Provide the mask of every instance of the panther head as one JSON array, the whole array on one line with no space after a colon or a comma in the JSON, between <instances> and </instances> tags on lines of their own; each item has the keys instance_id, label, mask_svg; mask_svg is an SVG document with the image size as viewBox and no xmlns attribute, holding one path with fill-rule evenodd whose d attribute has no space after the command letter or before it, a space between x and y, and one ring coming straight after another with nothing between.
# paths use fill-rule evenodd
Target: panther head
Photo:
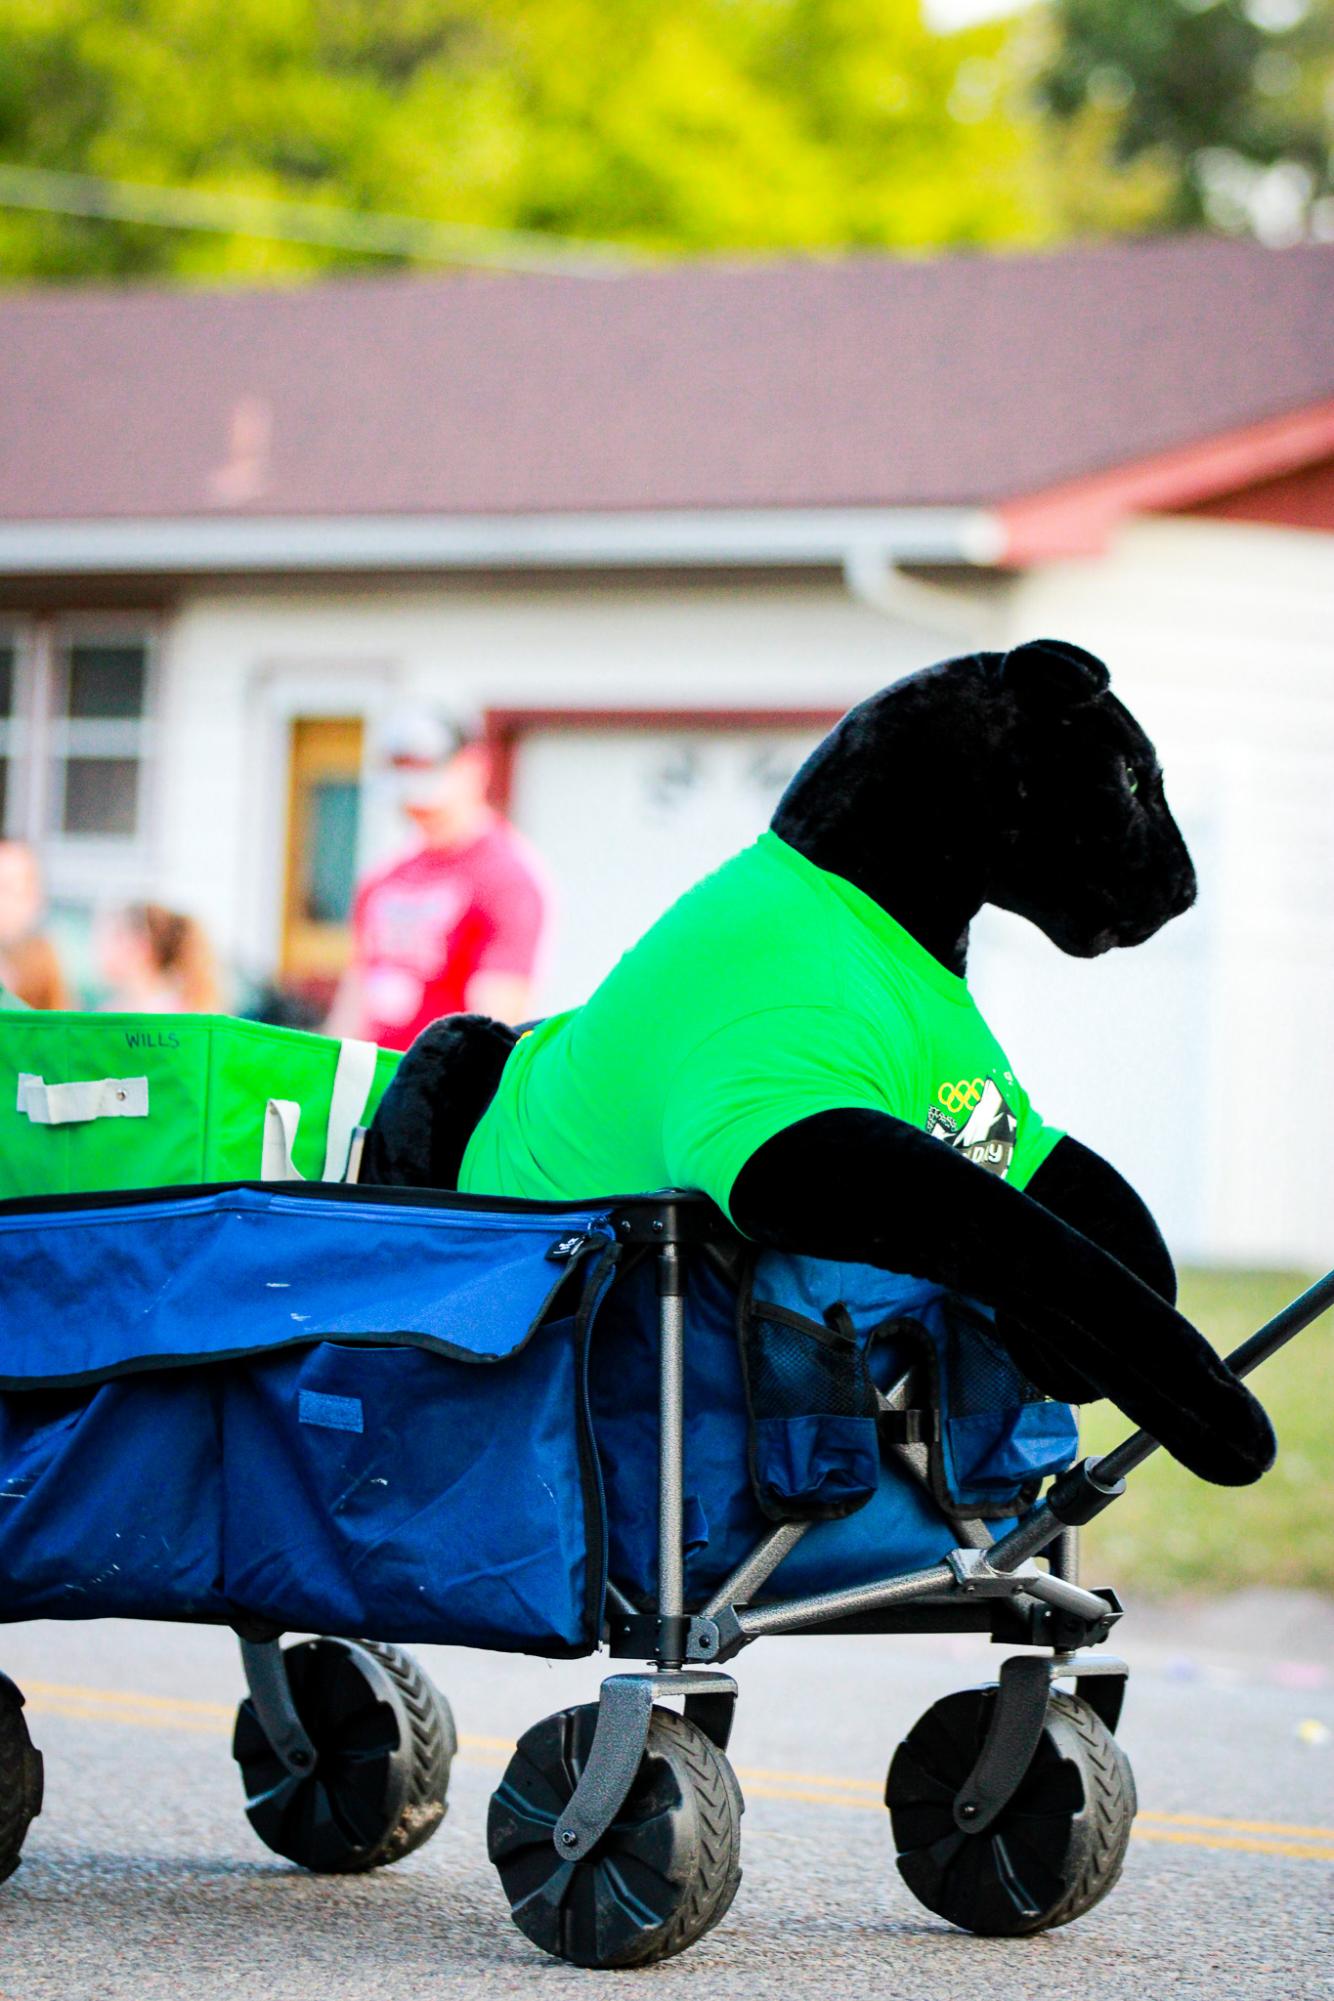
<instances>
[{"instance_id":1,"label":"panther head","mask_svg":"<svg viewBox=\"0 0 1334 2001\"><path fill-rule=\"evenodd\" d=\"M1084 958L1144 941L1195 901L1196 877L1186 845L1164 797L1162 772L1152 744L1130 713L1110 692L1107 668L1095 657L1069 642L1042 639L1004 653L977 654L929 668L875 694L849 713L798 771L774 815L773 830L815 862L857 883L941 958L961 971L968 922L985 901L1027 917L1066 953Z\"/></svg>"},{"instance_id":2,"label":"panther head","mask_svg":"<svg viewBox=\"0 0 1334 2001\"><path fill-rule=\"evenodd\" d=\"M1143 942L1196 900L1196 876L1186 845L1165 798L1162 769L1148 736L1110 689L1106 666L1077 646L1046 640L1028 643L1003 657L998 674L1000 699L1011 715L1009 770L1014 787L1015 811L998 852L987 900L1032 920L1061 950L1080 958Z\"/></svg>"}]
</instances>

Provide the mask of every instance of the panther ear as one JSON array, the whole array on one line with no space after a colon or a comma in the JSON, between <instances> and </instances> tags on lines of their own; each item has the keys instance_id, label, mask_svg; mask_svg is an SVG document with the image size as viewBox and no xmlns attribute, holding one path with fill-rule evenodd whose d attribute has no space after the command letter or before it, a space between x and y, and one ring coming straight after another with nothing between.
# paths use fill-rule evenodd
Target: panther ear
<instances>
[{"instance_id":1,"label":"panther ear","mask_svg":"<svg viewBox=\"0 0 1334 2001\"><path fill-rule=\"evenodd\" d=\"M1069 642L1051 639L1034 639L1011 650L1001 662L1001 681L1022 707L1069 711L1093 700L1111 685L1107 667L1089 652Z\"/></svg>"}]
</instances>

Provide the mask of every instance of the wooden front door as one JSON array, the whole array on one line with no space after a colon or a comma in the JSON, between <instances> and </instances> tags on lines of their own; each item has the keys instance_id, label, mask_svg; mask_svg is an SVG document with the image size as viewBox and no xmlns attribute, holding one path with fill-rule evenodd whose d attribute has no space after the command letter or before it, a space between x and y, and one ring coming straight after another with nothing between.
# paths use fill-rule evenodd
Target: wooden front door
<instances>
[{"instance_id":1,"label":"wooden front door","mask_svg":"<svg viewBox=\"0 0 1334 2001\"><path fill-rule=\"evenodd\" d=\"M281 971L284 982L326 999L347 962L350 949L350 916L356 876L360 814L364 727L360 717L296 717L291 722L286 862Z\"/></svg>"}]
</instances>

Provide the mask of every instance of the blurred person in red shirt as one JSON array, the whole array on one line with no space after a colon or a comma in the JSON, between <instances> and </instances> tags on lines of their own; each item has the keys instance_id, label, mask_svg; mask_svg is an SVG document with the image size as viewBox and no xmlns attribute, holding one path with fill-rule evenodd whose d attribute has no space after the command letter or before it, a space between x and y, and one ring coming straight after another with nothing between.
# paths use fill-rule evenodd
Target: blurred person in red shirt
<instances>
[{"instance_id":1,"label":"blurred person in red shirt","mask_svg":"<svg viewBox=\"0 0 1334 2001\"><path fill-rule=\"evenodd\" d=\"M406 711L388 721L378 746L400 809L412 824L419 842L410 853L366 877L357 889L352 915L353 951L325 1027L327 1033L362 1037L404 1051L428 1024L446 1014L475 1011L514 1024L530 1012L533 976L546 918L548 890L539 860L524 839L488 802L492 758L478 727L422 711Z\"/></svg>"}]
</instances>

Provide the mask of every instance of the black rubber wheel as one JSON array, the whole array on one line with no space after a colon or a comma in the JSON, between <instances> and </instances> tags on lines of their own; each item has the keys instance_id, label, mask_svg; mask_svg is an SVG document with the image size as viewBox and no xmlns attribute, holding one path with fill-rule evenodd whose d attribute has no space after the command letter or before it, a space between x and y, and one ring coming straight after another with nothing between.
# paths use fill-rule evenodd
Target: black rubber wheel
<instances>
[{"instance_id":1,"label":"black rubber wheel","mask_svg":"<svg viewBox=\"0 0 1334 2001\"><path fill-rule=\"evenodd\" d=\"M20 1866L21 1850L31 1822L41 1811L44 1786L43 1761L31 1741L23 1715L23 1698L13 1684L0 1675L0 1884Z\"/></svg>"},{"instance_id":2,"label":"black rubber wheel","mask_svg":"<svg viewBox=\"0 0 1334 2001\"><path fill-rule=\"evenodd\" d=\"M727 1759L695 1726L670 1710L654 1707L645 1755L621 1814L603 1839L579 1862L562 1861L553 1844L553 1828L571 1797L590 1752L598 1713L596 1703L566 1710L535 1725L522 1737L489 1807L488 1846L518 1928L543 1951L583 1968L625 1968L660 1961L684 1951L724 1917L740 1882L741 1793Z\"/></svg>"},{"instance_id":3,"label":"black rubber wheel","mask_svg":"<svg viewBox=\"0 0 1334 2001\"><path fill-rule=\"evenodd\" d=\"M911 1892L925 1907L965 1930L992 1936L1030 1934L1068 1923L1098 1904L1120 1876L1137 1804L1133 1775L1123 1750L1092 1709L1077 1697L1053 1691L1037 1751L1015 1795L989 1827L977 1834L963 1833L953 1819L953 1801L979 1755L995 1699L995 1686L950 1694L927 1711L895 1753L885 1785L900 1873Z\"/></svg>"},{"instance_id":4,"label":"black rubber wheel","mask_svg":"<svg viewBox=\"0 0 1334 2001\"><path fill-rule=\"evenodd\" d=\"M248 1697L239 1707L232 1747L246 1791L246 1813L256 1834L275 1853L318 1873L358 1873L397 1862L423 1845L442 1821L456 1736L450 1707L415 1662L395 1647L320 1637L283 1650L295 1707L317 1753L317 1764L310 1774L291 1774L275 1754Z\"/></svg>"}]
</instances>

